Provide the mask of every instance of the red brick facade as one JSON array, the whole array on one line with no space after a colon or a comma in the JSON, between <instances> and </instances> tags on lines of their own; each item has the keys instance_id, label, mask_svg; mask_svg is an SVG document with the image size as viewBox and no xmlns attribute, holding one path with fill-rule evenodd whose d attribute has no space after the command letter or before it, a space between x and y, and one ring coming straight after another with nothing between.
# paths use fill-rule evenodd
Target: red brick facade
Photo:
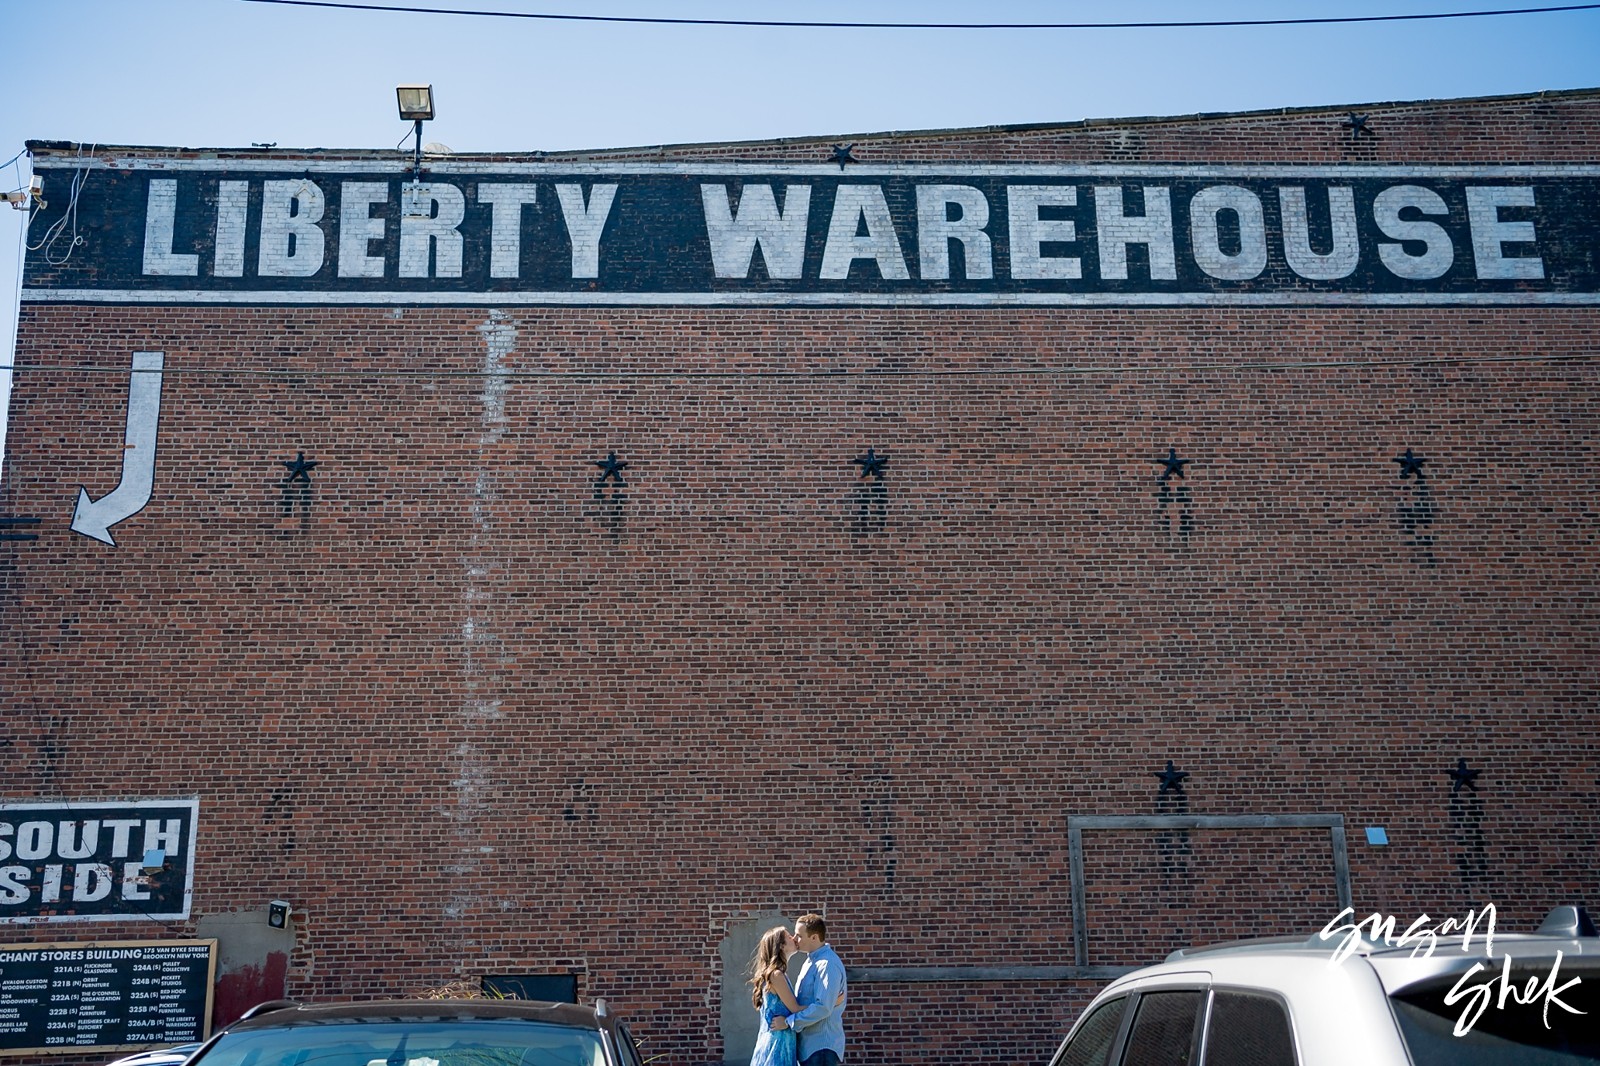
<instances>
[{"instance_id":1,"label":"red brick facade","mask_svg":"<svg viewBox=\"0 0 1600 1066\"><path fill-rule=\"evenodd\" d=\"M191 915L179 922L0 924L0 942L196 936L200 918L294 904L287 993L316 998L397 994L487 973L577 973L581 998L605 997L667 1063L720 1062L721 943L742 916L820 910L851 973L850 1058L865 1062L1041 1063L1099 981L1067 972L1081 935L1092 966L1137 966L1185 943L1316 929L1339 909L1327 829L1085 830L1085 929L1074 929L1067 819L1086 815L1342 815L1356 911L1444 917L1493 902L1503 928L1528 926L1555 902L1596 902L1597 687L1597 299L1563 306L747 307L200 306L24 302L2 513L38 517L37 540L2 544L5 801L200 798ZM1600 93L1370 107L1366 139L1330 110L853 139L862 161L1461 164L1593 164L1600 155ZM79 485L100 496L118 482L132 351L165 352L155 494L107 545L68 529ZM650 158L817 161L826 141L666 149ZM1164 794L1155 775L1170 760L1190 777ZM593 464L612 453L627 463L620 486ZM869 451L888 459L878 480L851 462ZM1461 757L1481 773L1465 788L1447 773ZM1406 451L1425 459L1423 479L1400 476ZM285 476L301 452L310 482Z\"/></svg>"}]
</instances>

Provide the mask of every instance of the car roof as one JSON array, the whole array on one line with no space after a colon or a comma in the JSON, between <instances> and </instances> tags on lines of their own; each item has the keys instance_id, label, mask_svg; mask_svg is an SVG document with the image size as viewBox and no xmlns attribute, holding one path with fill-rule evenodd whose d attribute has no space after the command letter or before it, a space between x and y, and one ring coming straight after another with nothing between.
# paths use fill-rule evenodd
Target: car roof
<instances>
[{"instance_id":1,"label":"car roof","mask_svg":"<svg viewBox=\"0 0 1600 1066\"><path fill-rule=\"evenodd\" d=\"M1323 939L1319 933L1310 937L1264 938L1182 949L1171 953L1163 962L1195 964L1229 956L1304 956L1326 959L1337 953L1374 959L1453 955L1482 960L1506 955L1538 957L1552 956L1558 951L1567 956L1600 956L1600 938L1497 933L1490 939L1480 933L1471 937L1453 936L1415 939L1404 943L1388 943L1358 937L1345 948L1343 939L1336 934Z\"/></svg>"},{"instance_id":2,"label":"car roof","mask_svg":"<svg viewBox=\"0 0 1600 1066\"><path fill-rule=\"evenodd\" d=\"M1114 985L1156 975L1248 973L1250 967L1272 960L1287 967L1326 968L1333 962L1364 963L1381 972L1395 973L1406 967L1419 968L1425 963L1439 973L1502 958L1544 960L1545 966L1557 953L1575 962L1588 959L1588 965L1600 964L1600 939L1496 935L1490 947L1477 938L1465 945L1460 939L1441 939L1432 945L1415 944L1374 948L1365 945L1339 959L1338 941L1258 944L1231 943L1221 948L1175 952L1163 962L1143 967L1117 978Z\"/></svg>"},{"instance_id":3,"label":"car roof","mask_svg":"<svg viewBox=\"0 0 1600 1066\"><path fill-rule=\"evenodd\" d=\"M1230 954L1311 954L1325 957L1337 952L1342 956L1359 955L1375 959L1453 954L1478 959L1497 958L1511 953L1548 958L1558 951L1565 955L1600 955L1600 935L1584 908L1574 905L1559 905L1552 909L1536 933L1508 933L1495 931L1492 911L1464 932L1460 922L1440 923L1454 927L1452 932L1444 936L1420 925L1411 929L1384 927L1384 936L1377 939L1363 921L1355 926L1330 927L1309 936L1288 936L1256 938L1181 949L1168 954L1166 962L1190 961ZM1388 939L1391 932L1398 934L1396 939Z\"/></svg>"},{"instance_id":4,"label":"car roof","mask_svg":"<svg viewBox=\"0 0 1600 1066\"><path fill-rule=\"evenodd\" d=\"M1114 980L1095 998L1099 1001L1121 993L1163 987L1224 986L1277 990L1285 994L1340 997L1351 993L1352 984L1376 981L1386 995L1445 978L1454 978L1478 965L1511 959L1513 964L1530 960L1547 968L1559 952L1568 967L1591 973L1600 972L1600 937L1564 935L1564 931L1528 934L1496 933L1491 940L1481 935L1420 938L1397 944L1355 936L1347 943L1341 935L1258 938L1174 951L1162 962L1129 972Z\"/></svg>"},{"instance_id":5,"label":"car roof","mask_svg":"<svg viewBox=\"0 0 1600 1066\"><path fill-rule=\"evenodd\" d=\"M1558 907L1536 934L1495 933L1490 944L1480 928L1470 939L1458 935L1385 942L1352 933L1348 940L1340 934L1258 938L1174 951L1165 961L1123 974L1100 991L1078 1020L1067 1040L1095 1010L1110 1000L1131 995L1183 991L1225 990L1271 996L1287 1005L1301 1046L1338 1049L1337 1062L1408 1062L1387 1004L1388 997L1442 980L1451 982L1486 959L1534 960L1533 966L1547 969L1558 952L1570 970L1600 979L1600 939L1586 913L1576 907Z\"/></svg>"},{"instance_id":6,"label":"car roof","mask_svg":"<svg viewBox=\"0 0 1600 1066\"><path fill-rule=\"evenodd\" d=\"M298 1004L264 1012L242 1019L229 1027L232 1032L306 1025L331 1025L364 1022L414 1022L460 1020L519 1019L572 1028L599 1030L613 1028L613 1017L602 1008L544 1001L504 999L408 999L338 1003Z\"/></svg>"}]
</instances>

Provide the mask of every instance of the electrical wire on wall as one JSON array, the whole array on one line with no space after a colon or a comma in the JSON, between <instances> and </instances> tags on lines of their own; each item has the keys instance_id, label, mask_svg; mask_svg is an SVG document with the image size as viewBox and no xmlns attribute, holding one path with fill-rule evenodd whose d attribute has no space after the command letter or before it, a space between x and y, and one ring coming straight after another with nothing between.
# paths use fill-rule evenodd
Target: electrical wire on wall
<instances>
[{"instance_id":1,"label":"electrical wire on wall","mask_svg":"<svg viewBox=\"0 0 1600 1066\"><path fill-rule=\"evenodd\" d=\"M81 166L74 170L70 184L68 204L61 217L45 233L38 244L26 245L29 251L42 251L45 262L52 266L61 266L68 262L77 248L84 243L84 238L78 233L77 212L79 198L91 169L87 166ZM54 251L56 244L64 234L70 234L70 239L64 252L58 255ZM81 143L78 147L78 157L81 161L86 155L92 155L96 145L89 145L87 151ZM35 205L29 217L29 223L42 205Z\"/></svg>"},{"instance_id":2,"label":"electrical wire on wall","mask_svg":"<svg viewBox=\"0 0 1600 1066\"><path fill-rule=\"evenodd\" d=\"M13 341L0 352L0 494L8 490L11 480L7 477L6 450L9 421L10 402L14 377L15 355L16 317L20 312L20 304L10 303L11 318L9 335ZM18 232L14 278L20 284L25 257L27 230L35 211L31 208ZM22 168L16 164L30 152L25 148L5 163L3 168L12 168L16 176L17 186L15 191L21 192L31 186L23 179ZM14 295L8 293L6 298L9 304Z\"/></svg>"},{"instance_id":3,"label":"electrical wire on wall","mask_svg":"<svg viewBox=\"0 0 1600 1066\"><path fill-rule=\"evenodd\" d=\"M24 155L29 155L29 150L25 148L4 163L0 165L0 169L11 168L15 171L17 184L9 192L23 192L28 186L22 179L21 167L15 166Z\"/></svg>"}]
</instances>

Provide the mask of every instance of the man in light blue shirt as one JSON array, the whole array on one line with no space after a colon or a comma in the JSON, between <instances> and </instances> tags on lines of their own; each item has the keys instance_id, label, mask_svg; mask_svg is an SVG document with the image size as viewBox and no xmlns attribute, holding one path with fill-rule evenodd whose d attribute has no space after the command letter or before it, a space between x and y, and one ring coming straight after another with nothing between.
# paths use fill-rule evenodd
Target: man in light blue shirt
<instances>
[{"instance_id":1,"label":"man in light blue shirt","mask_svg":"<svg viewBox=\"0 0 1600 1066\"><path fill-rule=\"evenodd\" d=\"M796 982L795 995L802 1009L786 1019L777 1017L772 1024L773 1029L791 1027L796 1029L800 1066L839 1066L843 1061L845 1044L842 1017L848 999L845 967L826 941L826 927L822 916L813 913L802 916L796 921L795 936L801 950L807 954L807 959Z\"/></svg>"}]
</instances>

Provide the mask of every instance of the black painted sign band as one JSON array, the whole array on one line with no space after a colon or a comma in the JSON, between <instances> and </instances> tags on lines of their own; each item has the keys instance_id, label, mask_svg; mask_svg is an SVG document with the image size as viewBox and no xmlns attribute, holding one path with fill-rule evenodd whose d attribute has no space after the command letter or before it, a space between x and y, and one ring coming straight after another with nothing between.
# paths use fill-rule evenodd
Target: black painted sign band
<instances>
[{"instance_id":1,"label":"black painted sign band","mask_svg":"<svg viewBox=\"0 0 1600 1066\"><path fill-rule=\"evenodd\" d=\"M124 920L180 920L188 918L193 880L198 799L89 803L0 803L0 923Z\"/></svg>"},{"instance_id":2,"label":"black painted sign band","mask_svg":"<svg viewBox=\"0 0 1600 1066\"><path fill-rule=\"evenodd\" d=\"M88 170L75 201L56 194L33 226L47 228L68 214L84 241L64 258L29 255L24 301L796 305L839 304L930 305L1418 303L1600 303L1600 270L1591 239L1600 229L1600 176L1591 169L1485 168L1480 175L1457 168L1285 168L1282 174L1184 168L1068 173L1059 168L928 167L820 174L813 168L529 171L433 173L418 183L392 173L321 167L296 173L214 167Z\"/></svg>"}]
</instances>

